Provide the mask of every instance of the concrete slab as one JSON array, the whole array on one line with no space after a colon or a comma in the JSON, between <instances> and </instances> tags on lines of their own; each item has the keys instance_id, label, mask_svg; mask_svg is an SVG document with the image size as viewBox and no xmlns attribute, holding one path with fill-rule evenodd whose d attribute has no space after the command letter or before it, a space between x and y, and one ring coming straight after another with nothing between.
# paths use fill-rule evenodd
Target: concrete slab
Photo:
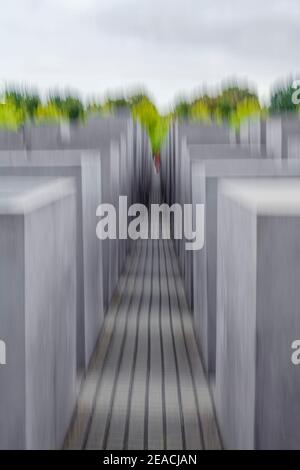
<instances>
[{"instance_id":1,"label":"concrete slab","mask_svg":"<svg viewBox=\"0 0 300 470\"><path fill-rule=\"evenodd\" d=\"M234 160L214 160L192 161L192 183L191 187L193 204L200 203L205 204L205 242L203 250L193 252L186 261L189 274L189 281L193 286L193 303L196 332L201 347L206 370L213 376L215 372L215 362L216 340L215 340L217 268L217 243L218 215L217 192L220 179L226 177L236 178L241 177L264 177L268 176L279 177L285 176L290 177L300 176L300 161L279 161L268 159L236 159Z\"/></svg>"},{"instance_id":2,"label":"concrete slab","mask_svg":"<svg viewBox=\"0 0 300 470\"><path fill-rule=\"evenodd\" d=\"M300 404L298 398L300 383L299 371L291 362L291 343L298 338L297 334L300 330L300 321L298 312L300 299L299 288L300 269L297 261L300 250L300 179L271 178L222 180L219 190L218 262L217 362L215 395L217 415L225 447L232 449L300 449L299 428Z\"/></svg>"},{"instance_id":3,"label":"concrete slab","mask_svg":"<svg viewBox=\"0 0 300 470\"><path fill-rule=\"evenodd\" d=\"M76 186L76 200L77 254L76 258L77 274L77 347L78 370L80 374L87 366L96 343L104 317L103 270L107 267L103 265L102 244L96 237L96 210L102 198L101 189L101 161L99 152L64 151L66 152L46 151L42 152L1 152L0 157L0 176L33 176L74 177Z\"/></svg>"},{"instance_id":4,"label":"concrete slab","mask_svg":"<svg viewBox=\"0 0 300 470\"><path fill-rule=\"evenodd\" d=\"M0 254L2 262L0 264L0 326L1 338L5 341L7 348L7 365L1 366L0 383L1 396L0 405L0 448L5 449L44 449L59 448L62 444L75 406L76 394L76 221L75 182L71 179L9 177L0 177Z\"/></svg>"},{"instance_id":5,"label":"concrete slab","mask_svg":"<svg viewBox=\"0 0 300 470\"><path fill-rule=\"evenodd\" d=\"M298 116L292 114L285 116L278 116L267 119L266 124L266 151L267 155L271 157L280 159L284 159L288 158L288 137L296 135L300 135L300 121Z\"/></svg>"}]
</instances>

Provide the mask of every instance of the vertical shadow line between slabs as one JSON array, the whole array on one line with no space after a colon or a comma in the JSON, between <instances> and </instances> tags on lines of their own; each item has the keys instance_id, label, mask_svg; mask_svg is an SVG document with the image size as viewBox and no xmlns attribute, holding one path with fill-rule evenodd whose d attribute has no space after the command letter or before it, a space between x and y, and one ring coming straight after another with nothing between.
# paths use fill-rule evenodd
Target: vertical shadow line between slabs
<instances>
[{"instance_id":1,"label":"vertical shadow line between slabs","mask_svg":"<svg viewBox=\"0 0 300 470\"><path fill-rule=\"evenodd\" d=\"M169 245L170 263L172 269L172 273L174 277L176 294L181 325L182 334L184 341L185 350L191 377L192 381L193 391L197 412L197 417L199 432L201 438L202 448L205 449L205 445L203 431L200 414L200 410L199 403L196 386L196 383L193 369L190 356L187 345L187 341L183 321L183 314L179 297L178 292L178 282L176 278L175 270L170 246ZM189 316L191 311L188 311Z\"/></svg>"}]
</instances>

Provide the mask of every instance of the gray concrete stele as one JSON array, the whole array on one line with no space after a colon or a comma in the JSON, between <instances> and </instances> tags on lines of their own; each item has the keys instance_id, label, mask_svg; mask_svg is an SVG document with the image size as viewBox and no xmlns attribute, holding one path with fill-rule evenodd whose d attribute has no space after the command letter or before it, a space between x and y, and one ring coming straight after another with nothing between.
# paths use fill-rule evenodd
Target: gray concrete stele
<instances>
[{"instance_id":1,"label":"gray concrete stele","mask_svg":"<svg viewBox=\"0 0 300 470\"><path fill-rule=\"evenodd\" d=\"M62 443L73 413L76 397L76 218L75 184L73 179L10 177L0 177L0 313L0 334L7 347L7 364L1 367L0 376L0 448L5 449L51 449L61 447Z\"/></svg>"},{"instance_id":2,"label":"gray concrete stele","mask_svg":"<svg viewBox=\"0 0 300 470\"><path fill-rule=\"evenodd\" d=\"M299 313L300 297L299 281L300 277L300 178L247 179L223 180L219 189L218 262L217 341L217 357L215 398L217 415L225 448L236 449L300 449L300 402L299 398L300 382L300 370L291 361L292 350L290 344L300 336L300 317Z\"/></svg>"}]
</instances>

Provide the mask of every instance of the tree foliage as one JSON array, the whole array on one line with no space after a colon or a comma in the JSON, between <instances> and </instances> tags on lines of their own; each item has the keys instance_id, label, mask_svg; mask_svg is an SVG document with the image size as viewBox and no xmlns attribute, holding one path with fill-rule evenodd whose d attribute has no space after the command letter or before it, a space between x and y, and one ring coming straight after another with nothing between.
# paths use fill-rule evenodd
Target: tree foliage
<instances>
[{"instance_id":1,"label":"tree foliage","mask_svg":"<svg viewBox=\"0 0 300 470\"><path fill-rule=\"evenodd\" d=\"M175 106L174 108L173 115L181 120L182 119L187 119L189 118L190 106L191 106L189 102L183 99L181 99Z\"/></svg>"},{"instance_id":2,"label":"tree foliage","mask_svg":"<svg viewBox=\"0 0 300 470\"><path fill-rule=\"evenodd\" d=\"M37 92L32 91L25 89L24 90L20 89L9 89L5 91L4 98L5 103L9 104L15 107L18 112L22 114L24 120L28 119L33 120L35 116L37 109L41 102L40 98Z\"/></svg>"},{"instance_id":3,"label":"tree foliage","mask_svg":"<svg viewBox=\"0 0 300 470\"><path fill-rule=\"evenodd\" d=\"M137 103L132 106L132 113L133 117L139 121L144 129L146 130L151 144L152 152L155 154L159 153L169 128L170 116L164 116L160 115L157 109L153 103L146 97L142 97Z\"/></svg>"},{"instance_id":4,"label":"tree foliage","mask_svg":"<svg viewBox=\"0 0 300 470\"><path fill-rule=\"evenodd\" d=\"M76 121L83 120L85 115L85 111L84 106L80 99L78 97L68 94L64 95L56 94L52 94L48 100L48 104L55 106L63 116L71 121Z\"/></svg>"},{"instance_id":5,"label":"tree foliage","mask_svg":"<svg viewBox=\"0 0 300 470\"><path fill-rule=\"evenodd\" d=\"M193 121L206 122L215 122L219 124L226 122L235 127L239 126L242 120L253 115L261 112L259 100L256 94L248 88L244 86L242 87L237 84L233 83L215 94L210 95L206 92L195 97L190 101L182 100L175 105L173 113L173 117L180 119L188 119Z\"/></svg>"},{"instance_id":6,"label":"tree foliage","mask_svg":"<svg viewBox=\"0 0 300 470\"><path fill-rule=\"evenodd\" d=\"M15 104L11 102L6 103L6 102L0 104L0 128L16 131L20 126L23 122L23 112L15 106Z\"/></svg>"},{"instance_id":7,"label":"tree foliage","mask_svg":"<svg viewBox=\"0 0 300 470\"><path fill-rule=\"evenodd\" d=\"M55 103L51 102L50 102L43 105L41 103L37 108L35 116L35 120L37 123L41 123L45 122L49 123L54 122L59 122L62 120L66 119L66 116L62 111Z\"/></svg>"},{"instance_id":8,"label":"tree foliage","mask_svg":"<svg viewBox=\"0 0 300 470\"><path fill-rule=\"evenodd\" d=\"M292 82L277 86L273 91L271 95L270 112L273 113L292 112L297 110L297 105L293 103L292 96L295 91L292 85Z\"/></svg>"},{"instance_id":9,"label":"tree foliage","mask_svg":"<svg viewBox=\"0 0 300 470\"><path fill-rule=\"evenodd\" d=\"M205 100L200 99L195 101L194 102L190 107L188 116L192 119L192 120L206 122L210 122L212 118L210 109L208 105L205 101Z\"/></svg>"},{"instance_id":10,"label":"tree foliage","mask_svg":"<svg viewBox=\"0 0 300 470\"><path fill-rule=\"evenodd\" d=\"M205 92L189 100L185 98L179 99L169 114L161 114L144 90L139 90L128 95L122 94L107 98L101 101L95 99L88 104L84 104L77 95L69 91L62 92L58 91L52 91L46 100L42 100L36 91L25 88L8 88L4 93L0 107L0 126L9 129L16 129L27 121L42 122L57 122L62 120L77 121L83 121L86 115L97 113L104 115L110 114L131 113L133 117L139 121L148 134L153 153L159 153L167 134L170 123L174 119L204 122L228 123L234 127L240 126L241 122L251 116L264 115L267 110L262 108L256 93L246 87L234 82L221 89L216 93L212 94ZM280 112L295 111L297 107L292 101L294 90L291 80L285 84L278 86L272 93L269 112Z\"/></svg>"}]
</instances>

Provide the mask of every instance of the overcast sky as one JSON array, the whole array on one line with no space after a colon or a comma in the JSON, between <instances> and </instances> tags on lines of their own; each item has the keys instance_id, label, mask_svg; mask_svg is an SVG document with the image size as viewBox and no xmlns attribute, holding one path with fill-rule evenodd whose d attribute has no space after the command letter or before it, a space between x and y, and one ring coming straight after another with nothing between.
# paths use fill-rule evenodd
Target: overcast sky
<instances>
[{"instance_id":1,"label":"overcast sky","mask_svg":"<svg viewBox=\"0 0 300 470\"><path fill-rule=\"evenodd\" d=\"M277 79L300 71L300 0L6 0L2 0L0 15L0 82L35 84L41 92L57 86L63 88L68 86L79 91L84 97L94 94L102 96L108 91L128 89L144 85L161 108L170 104L178 94L190 94L204 84L210 89L225 79L235 77L248 80L257 85L260 94L266 97L269 88Z\"/></svg>"}]
</instances>

